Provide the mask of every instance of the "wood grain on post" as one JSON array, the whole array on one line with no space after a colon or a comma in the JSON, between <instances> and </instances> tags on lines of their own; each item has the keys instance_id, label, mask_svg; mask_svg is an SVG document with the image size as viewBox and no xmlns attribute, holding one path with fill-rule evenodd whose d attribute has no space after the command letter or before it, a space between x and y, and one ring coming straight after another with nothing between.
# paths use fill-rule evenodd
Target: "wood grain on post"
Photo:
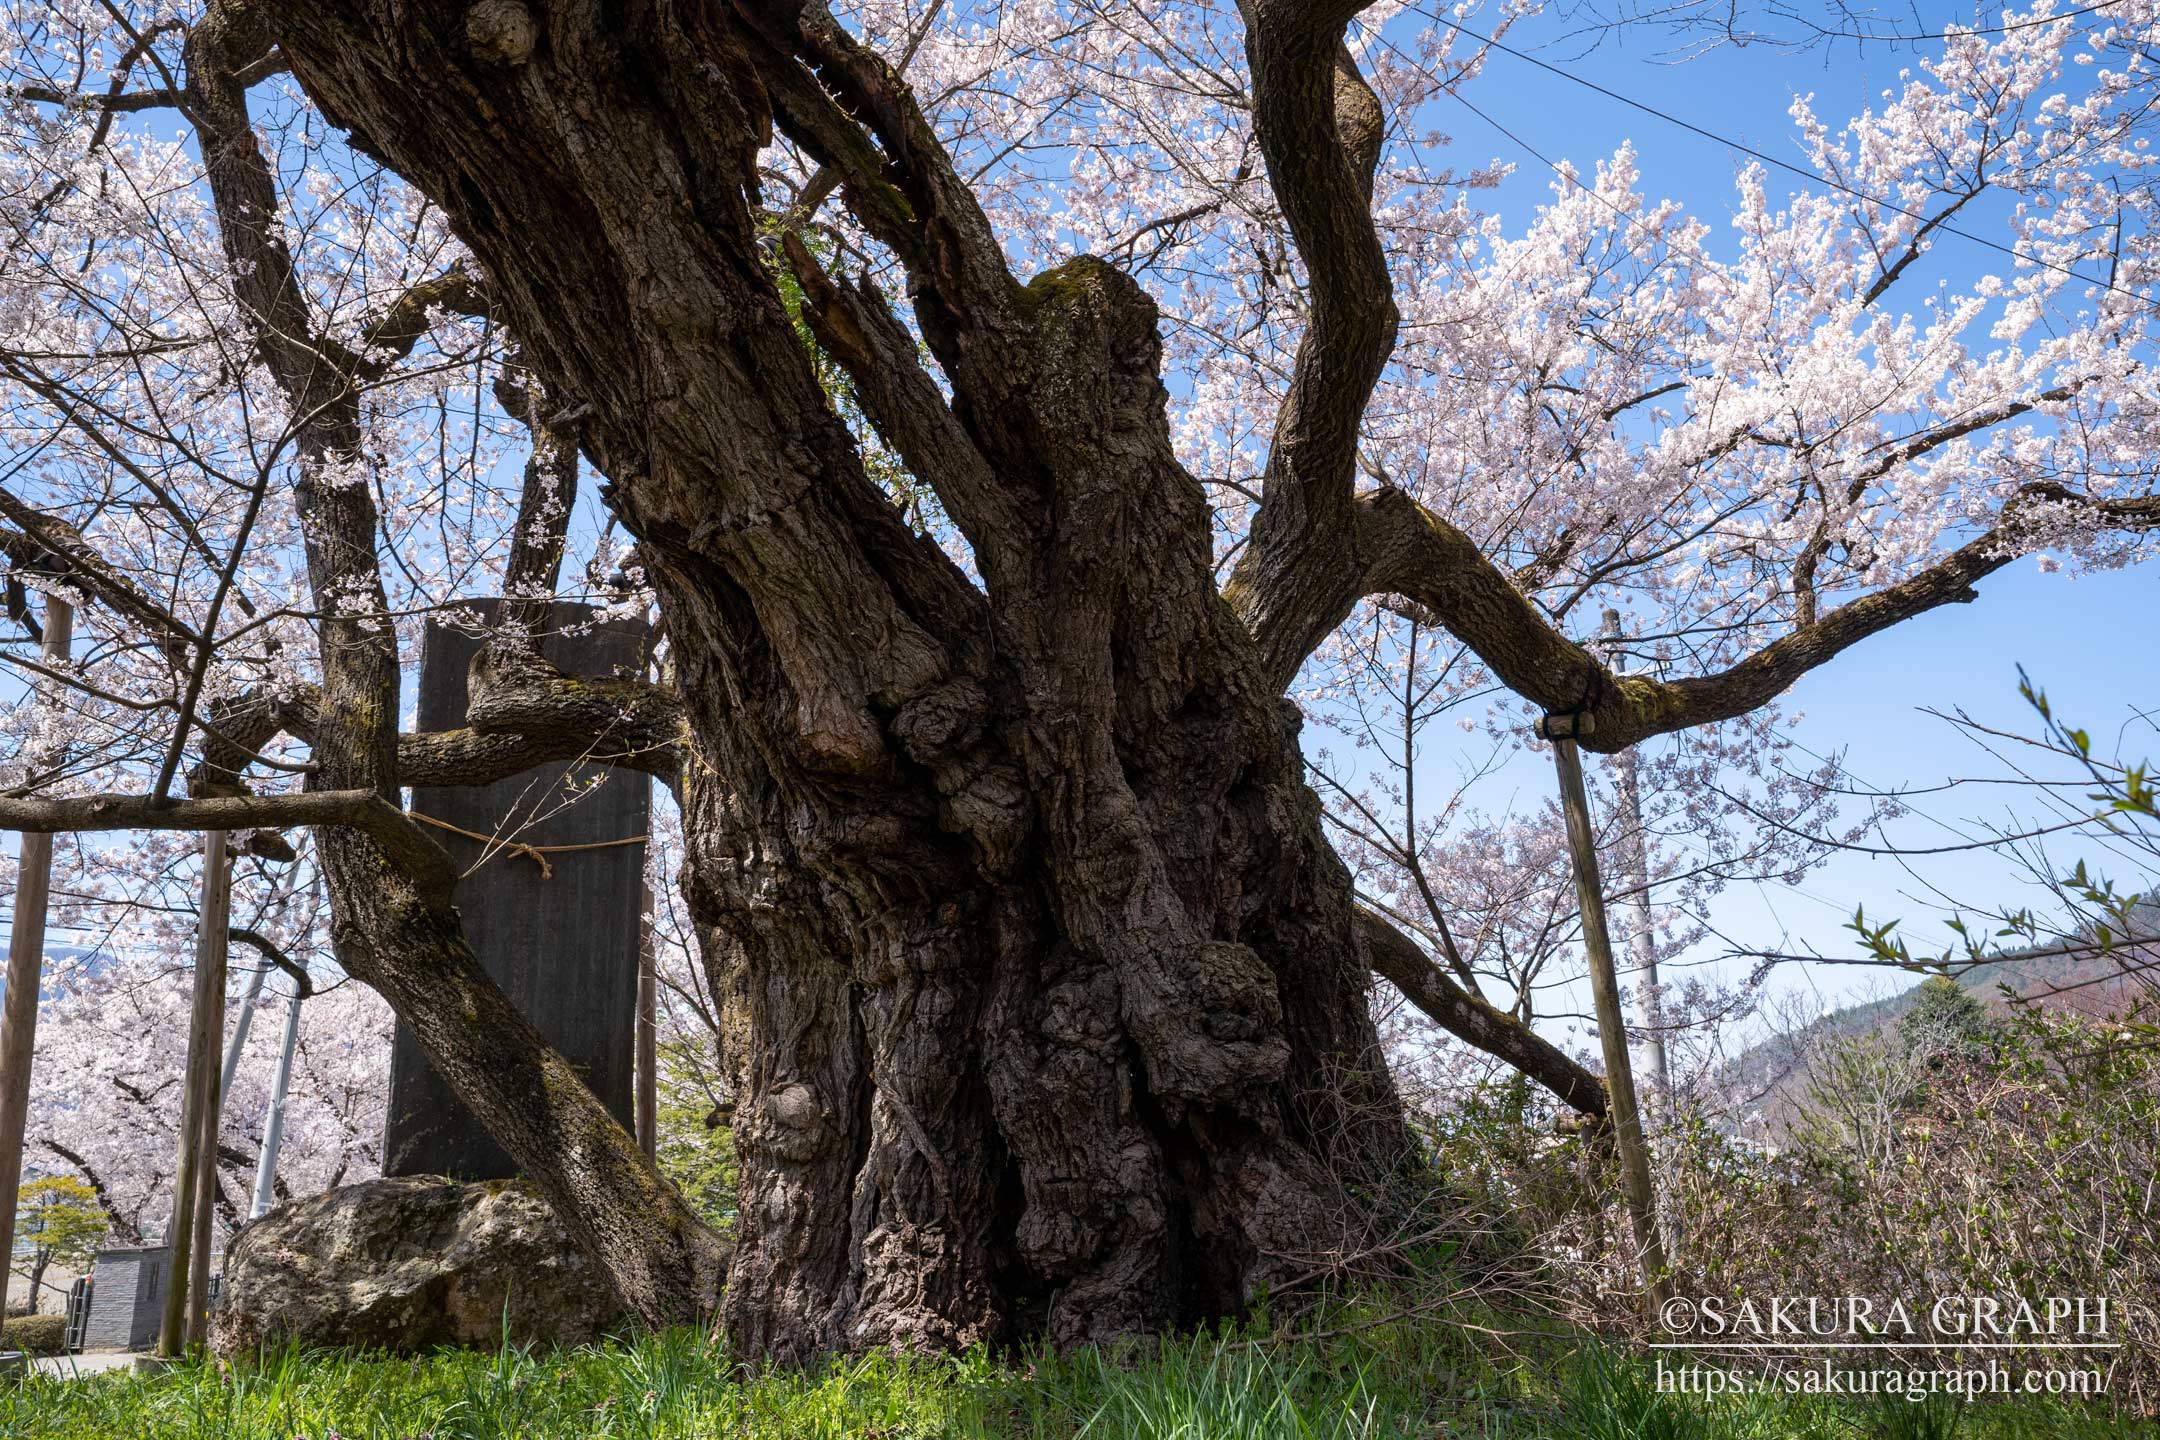
<instances>
[{"instance_id":1,"label":"wood grain on post","mask_svg":"<svg viewBox=\"0 0 2160 1440\"><path fill-rule=\"evenodd\" d=\"M185 1335L186 1344L192 1348L206 1341L211 1229L216 1191L216 1157L224 1092L222 1068L213 1068L208 1076L209 1092L204 1098L196 1138L197 1176L188 1273L188 1302ZM226 1005L228 938L221 923L214 962L215 980L209 992L210 1014L205 1032L214 1048L223 1036ZM226 898L221 907L229 912L229 879L219 887Z\"/></svg>"},{"instance_id":2,"label":"wood grain on post","mask_svg":"<svg viewBox=\"0 0 2160 1440\"><path fill-rule=\"evenodd\" d=\"M653 899L649 883L641 892L640 939L635 1041L635 1132L638 1145L647 1159L655 1157L657 1141L656 1030L656 954L653 931Z\"/></svg>"},{"instance_id":3,"label":"wood grain on post","mask_svg":"<svg viewBox=\"0 0 2160 1440\"><path fill-rule=\"evenodd\" d=\"M205 836L202 887L195 959L196 972L192 1000L172 1215L167 1231L167 1283L157 1349L159 1355L176 1359L184 1349L188 1326L188 1286L201 1153L199 1148L205 1107L212 1102L220 1057L222 997L229 914L227 839L225 831L208 831Z\"/></svg>"},{"instance_id":4,"label":"wood grain on post","mask_svg":"<svg viewBox=\"0 0 2160 1440\"><path fill-rule=\"evenodd\" d=\"M1626 1202L1643 1267L1647 1300L1654 1310L1667 1299L1668 1263L1656 1218L1656 1204L1617 982L1614 958L1605 916L1601 879L1576 735L1569 717L1548 717L1540 729L1552 743L1577 890L1588 966Z\"/></svg>"},{"instance_id":5,"label":"wood grain on post","mask_svg":"<svg viewBox=\"0 0 2160 1440\"><path fill-rule=\"evenodd\" d=\"M4 1309L7 1271L15 1237L16 1203L20 1183L50 886L52 835L25 833L21 835L4 1004L0 1011L0 1309ZM43 652L47 664L62 665L70 658L73 610L66 601L53 597L45 604Z\"/></svg>"}]
</instances>

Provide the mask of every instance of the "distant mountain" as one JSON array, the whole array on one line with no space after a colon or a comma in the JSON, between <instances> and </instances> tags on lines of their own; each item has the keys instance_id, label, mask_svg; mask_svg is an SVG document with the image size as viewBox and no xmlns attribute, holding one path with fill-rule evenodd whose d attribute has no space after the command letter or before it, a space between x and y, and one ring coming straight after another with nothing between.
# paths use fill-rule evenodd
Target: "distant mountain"
<instances>
[{"instance_id":1,"label":"distant mountain","mask_svg":"<svg viewBox=\"0 0 2160 1440\"><path fill-rule=\"evenodd\" d=\"M85 969L90 973L95 973L110 961L110 957L94 948L61 944L48 944L45 949L44 978L48 983L61 967L62 962L86 961L88 965L75 967L79 971ZM4 966L0 966L0 1004L4 1004L6 985Z\"/></svg>"},{"instance_id":2,"label":"distant mountain","mask_svg":"<svg viewBox=\"0 0 2160 1440\"><path fill-rule=\"evenodd\" d=\"M1737 1102L1741 1112L1759 1117L1742 1128L1775 1136L1790 1117L1807 1083L1810 1058L1831 1042L1892 1030L1915 1005L1920 981L1897 993L1831 1011L1793 1032L1771 1037L1740 1053L1720 1070L1717 1089ZM1956 975L1957 983L1997 1014L2018 1004L2103 1017L2122 1014L2142 988L2116 957L2096 954L2089 948L2057 944L2025 948ZM2160 935L2160 903L2145 902L2134 913L2138 935ZM2130 951L2130 957L2160 971L2160 945L2147 943Z\"/></svg>"}]
</instances>

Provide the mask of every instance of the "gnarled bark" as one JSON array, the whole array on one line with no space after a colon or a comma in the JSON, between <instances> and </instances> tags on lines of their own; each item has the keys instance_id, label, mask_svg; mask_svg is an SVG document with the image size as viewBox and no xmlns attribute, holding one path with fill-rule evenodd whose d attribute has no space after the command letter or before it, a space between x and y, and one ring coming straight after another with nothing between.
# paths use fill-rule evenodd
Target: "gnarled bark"
<instances>
[{"instance_id":1,"label":"gnarled bark","mask_svg":"<svg viewBox=\"0 0 2160 1440\"><path fill-rule=\"evenodd\" d=\"M767 1354L892 1343L952 1344L1039 1329L1067 1341L1226 1313L1324 1251L1363 1243L1408 1142L1372 1030L1348 876L1325 844L1297 750L1295 716L1211 579L1205 497L1169 449L1154 307L1126 276L1086 258L1020 285L896 78L813 6L268 4L293 71L338 123L446 206L487 271L489 297L539 371L585 410L584 439L658 589L692 742L684 777L691 902L740 1019L742 1218L726 1309L738 1342ZM911 264L919 320L955 388L953 406L903 377L864 403L969 534L989 590L978 591L875 490L810 370L758 249L753 161L774 111L797 139L834 157L849 204Z\"/></svg>"}]
</instances>

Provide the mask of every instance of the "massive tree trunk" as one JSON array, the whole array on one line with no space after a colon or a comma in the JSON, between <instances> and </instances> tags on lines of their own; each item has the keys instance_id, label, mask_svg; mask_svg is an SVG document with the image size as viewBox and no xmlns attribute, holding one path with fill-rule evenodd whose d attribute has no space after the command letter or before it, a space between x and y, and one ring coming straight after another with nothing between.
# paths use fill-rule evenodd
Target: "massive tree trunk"
<instances>
[{"instance_id":1,"label":"massive tree trunk","mask_svg":"<svg viewBox=\"0 0 2160 1440\"><path fill-rule=\"evenodd\" d=\"M951 1345L1039 1330L1066 1342L1220 1314L1369 1234L1409 1144L1371 1025L1351 889L1302 777L1295 714L1211 577L1207 501L1170 452L1153 304L1125 275L1087 258L1019 285L893 77L813 10L488 1L478 4L268 4L286 58L332 119L445 206L487 270L493 297L537 371L585 410L583 443L642 548L674 647L693 748L683 776L691 901L742 1023L742 1221L725 1304L738 1343L768 1355L893 1343ZM869 482L782 309L756 229L754 159L776 107L804 143L853 156L848 200L911 264L918 316L956 391L950 409L875 296L828 280L796 249L820 335L855 373L868 411L967 533L984 585L975 587ZM882 160L829 92L881 118Z\"/></svg>"}]
</instances>

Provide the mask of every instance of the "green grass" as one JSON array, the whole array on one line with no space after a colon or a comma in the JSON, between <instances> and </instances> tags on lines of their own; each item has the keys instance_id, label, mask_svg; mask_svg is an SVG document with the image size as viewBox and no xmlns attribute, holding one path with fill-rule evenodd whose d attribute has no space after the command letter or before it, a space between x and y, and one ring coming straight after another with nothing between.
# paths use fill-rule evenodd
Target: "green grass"
<instances>
[{"instance_id":1,"label":"green grass","mask_svg":"<svg viewBox=\"0 0 2160 1440\"><path fill-rule=\"evenodd\" d=\"M951 1360L881 1356L835 1361L814 1370L747 1373L698 1336L681 1333L571 1352L441 1353L409 1361L292 1350L229 1366L199 1362L151 1378L120 1374L71 1381L37 1377L0 1389L0 1435L20 1440L568 1440L735 1440L990 1440L1372 1440L1404 1436L1490 1440L2138 1440L2160 1440L2160 1424L2090 1416L2058 1406L1961 1408L1891 1401L1858 1407L1775 1393L1701 1402L1659 1393L1651 1372L1635 1360L1539 1339L1520 1360L1500 1364L1474 1332L1428 1323L1369 1326L1344 1336L1261 1339L1230 1333L1006 1363L981 1352Z\"/></svg>"}]
</instances>

